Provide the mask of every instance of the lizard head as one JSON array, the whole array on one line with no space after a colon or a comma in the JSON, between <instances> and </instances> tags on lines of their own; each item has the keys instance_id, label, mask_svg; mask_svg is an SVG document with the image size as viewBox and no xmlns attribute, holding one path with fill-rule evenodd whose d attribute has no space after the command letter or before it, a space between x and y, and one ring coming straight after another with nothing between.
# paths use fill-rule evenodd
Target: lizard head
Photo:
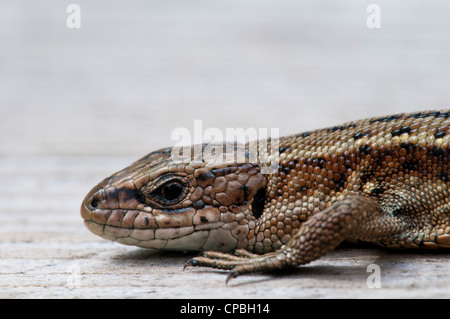
<instances>
[{"instance_id":1,"label":"lizard head","mask_svg":"<svg viewBox=\"0 0 450 319\"><path fill-rule=\"evenodd\" d=\"M180 163L172 159L172 148L166 148L149 154L121 171L102 181L87 194L81 206L81 215L88 229L101 237L124 244L157 249L186 250L214 250L229 251L234 249L247 247L258 218L262 214L266 197L267 176L261 174L260 166L248 160L241 162L226 163L204 160L196 162Z\"/></svg>"}]
</instances>

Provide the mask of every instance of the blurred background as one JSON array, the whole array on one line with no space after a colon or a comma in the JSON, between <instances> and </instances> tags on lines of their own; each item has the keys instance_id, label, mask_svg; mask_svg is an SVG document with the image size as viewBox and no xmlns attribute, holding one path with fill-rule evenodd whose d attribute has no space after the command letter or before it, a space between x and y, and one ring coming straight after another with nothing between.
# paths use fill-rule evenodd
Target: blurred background
<instances>
[{"instance_id":1,"label":"blurred background","mask_svg":"<svg viewBox=\"0 0 450 319\"><path fill-rule=\"evenodd\" d=\"M17 251L25 251L23 258L34 258L31 248L17 244L31 243L43 248L56 241L74 243L98 239L83 228L78 208L85 194L100 180L153 150L174 144L170 133L177 127L193 128L194 120L203 120L203 127L232 128L280 128L280 136L338 124L347 121L391 113L450 108L450 5L449 1L347 0L343 1L253 0L129 0L78 0L74 2L55 0L13 0L0 3L0 258L17 258ZM81 28L68 29L66 21L70 14L66 10L71 2L80 5ZM367 28L368 6L372 3L379 4L381 28Z\"/></svg>"},{"instance_id":2,"label":"blurred background","mask_svg":"<svg viewBox=\"0 0 450 319\"><path fill-rule=\"evenodd\" d=\"M155 148L171 145L170 134L177 127L193 128L193 119L202 119L204 127L278 127L283 135L360 118L389 113L434 108L447 108L450 104L450 21L448 17L450 6L447 1L378 1L381 11L381 29L369 29L366 24L369 1L301 1L291 0L269 1L209 0L76 1L81 9L81 29L68 29L66 8L71 2L55 0L32 1L17 0L0 2L0 111L0 155L37 155L142 155Z\"/></svg>"}]
</instances>

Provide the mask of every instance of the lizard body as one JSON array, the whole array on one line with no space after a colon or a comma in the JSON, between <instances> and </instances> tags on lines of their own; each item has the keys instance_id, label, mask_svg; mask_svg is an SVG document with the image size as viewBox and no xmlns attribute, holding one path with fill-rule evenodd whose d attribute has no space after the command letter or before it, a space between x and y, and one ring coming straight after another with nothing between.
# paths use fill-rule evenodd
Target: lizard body
<instances>
[{"instance_id":1,"label":"lizard body","mask_svg":"<svg viewBox=\"0 0 450 319\"><path fill-rule=\"evenodd\" d=\"M261 165L248 158L244 162L218 163L205 161L182 163L174 162L169 148L153 152L101 182L86 197L80 209L87 228L99 236L125 244L158 249L203 250L203 255L189 260L187 265L204 266L232 270L229 278L248 272L267 271L304 264L319 258L346 240L371 242L391 248L450 248L449 160L450 156L450 110L399 114L356 121L337 126L279 138L279 169L269 174L262 174Z\"/></svg>"}]
</instances>

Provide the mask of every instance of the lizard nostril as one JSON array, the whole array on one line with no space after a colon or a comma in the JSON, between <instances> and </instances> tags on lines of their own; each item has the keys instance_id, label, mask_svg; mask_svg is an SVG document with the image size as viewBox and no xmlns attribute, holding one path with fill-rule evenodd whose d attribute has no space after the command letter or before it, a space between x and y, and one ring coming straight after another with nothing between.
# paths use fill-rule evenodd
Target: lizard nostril
<instances>
[{"instance_id":1,"label":"lizard nostril","mask_svg":"<svg viewBox=\"0 0 450 319\"><path fill-rule=\"evenodd\" d=\"M94 208L98 208L100 204L100 200L98 198L94 198L91 202L91 207Z\"/></svg>"}]
</instances>

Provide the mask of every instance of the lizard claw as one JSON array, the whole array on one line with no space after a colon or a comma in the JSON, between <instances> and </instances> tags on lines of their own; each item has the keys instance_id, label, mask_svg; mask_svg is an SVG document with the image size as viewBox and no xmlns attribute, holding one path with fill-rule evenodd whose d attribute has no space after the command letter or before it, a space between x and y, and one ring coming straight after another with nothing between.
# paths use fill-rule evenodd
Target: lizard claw
<instances>
[{"instance_id":1,"label":"lizard claw","mask_svg":"<svg viewBox=\"0 0 450 319\"><path fill-rule=\"evenodd\" d=\"M227 284L232 279L242 274L260 272L270 271L282 268L285 264L285 258L284 254L281 250L280 252L257 256L258 255L247 256L243 257L220 253L210 252L205 254L212 257L199 256L189 259L185 264L184 269L189 266L200 266L226 270L231 270L228 275L225 282Z\"/></svg>"},{"instance_id":2,"label":"lizard claw","mask_svg":"<svg viewBox=\"0 0 450 319\"><path fill-rule=\"evenodd\" d=\"M198 261L197 261L195 257L193 258L191 258L186 261L183 268L183 270L184 272L186 268L192 266L200 266ZM225 285L227 285L230 280L237 277L240 274L231 270L228 275L225 282Z\"/></svg>"},{"instance_id":3,"label":"lizard claw","mask_svg":"<svg viewBox=\"0 0 450 319\"><path fill-rule=\"evenodd\" d=\"M196 257L192 258L191 258L186 261L183 268L183 270L184 272L186 268L190 266L195 266L197 262L195 258Z\"/></svg>"},{"instance_id":4,"label":"lizard claw","mask_svg":"<svg viewBox=\"0 0 450 319\"><path fill-rule=\"evenodd\" d=\"M239 275L238 273L234 271L230 271L225 281L225 285L228 285L228 283L231 279L235 278Z\"/></svg>"}]
</instances>

